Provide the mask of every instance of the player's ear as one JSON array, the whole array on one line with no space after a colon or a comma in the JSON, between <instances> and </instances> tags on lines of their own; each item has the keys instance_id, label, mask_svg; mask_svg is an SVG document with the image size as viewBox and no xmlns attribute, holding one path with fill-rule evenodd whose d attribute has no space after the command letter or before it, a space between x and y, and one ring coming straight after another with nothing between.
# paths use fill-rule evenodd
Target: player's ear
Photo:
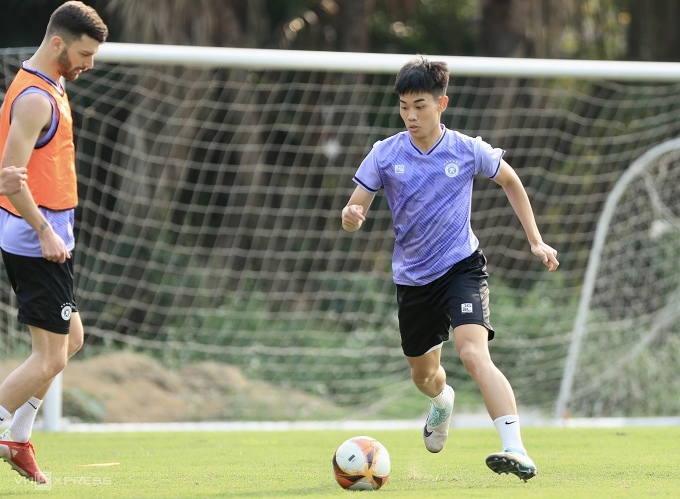
<instances>
[{"instance_id":1,"label":"player's ear","mask_svg":"<svg viewBox=\"0 0 680 499\"><path fill-rule=\"evenodd\" d=\"M448 105L449 101L449 97L445 94L444 94L437 99L439 108L439 111L442 112L445 110Z\"/></svg>"},{"instance_id":2,"label":"player's ear","mask_svg":"<svg viewBox=\"0 0 680 499\"><path fill-rule=\"evenodd\" d=\"M59 35L55 35L50 38L50 46L53 52L57 54L59 54L62 52L62 48L66 45L62 37L58 36Z\"/></svg>"}]
</instances>

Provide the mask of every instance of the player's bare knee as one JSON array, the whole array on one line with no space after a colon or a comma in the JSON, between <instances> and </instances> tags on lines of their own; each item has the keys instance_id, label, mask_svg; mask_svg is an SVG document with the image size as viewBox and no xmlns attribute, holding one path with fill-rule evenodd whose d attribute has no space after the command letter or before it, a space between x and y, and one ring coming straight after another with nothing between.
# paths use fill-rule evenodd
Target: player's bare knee
<instances>
[{"instance_id":1,"label":"player's bare knee","mask_svg":"<svg viewBox=\"0 0 680 499\"><path fill-rule=\"evenodd\" d=\"M460 358L467 372L474 378L489 364L489 356L475 348L464 348L459 351Z\"/></svg>"},{"instance_id":2,"label":"player's bare knee","mask_svg":"<svg viewBox=\"0 0 680 499\"><path fill-rule=\"evenodd\" d=\"M62 371L63 371L66 365L67 361L67 357L60 353L53 353L49 355L44 357L42 363L43 375L45 379L51 379Z\"/></svg>"},{"instance_id":3,"label":"player's bare knee","mask_svg":"<svg viewBox=\"0 0 680 499\"><path fill-rule=\"evenodd\" d=\"M415 385L420 386L426 386L434 381L438 373L438 369L432 369L434 370L426 369L411 369L411 378Z\"/></svg>"}]
</instances>

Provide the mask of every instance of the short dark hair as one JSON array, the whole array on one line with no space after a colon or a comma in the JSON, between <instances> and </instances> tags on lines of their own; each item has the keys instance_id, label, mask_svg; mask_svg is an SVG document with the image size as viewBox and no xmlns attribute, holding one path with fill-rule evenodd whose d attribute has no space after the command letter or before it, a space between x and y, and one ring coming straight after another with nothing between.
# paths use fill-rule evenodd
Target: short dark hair
<instances>
[{"instance_id":1,"label":"short dark hair","mask_svg":"<svg viewBox=\"0 0 680 499\"><path fill-rule=\"evenodd\" d=\"M46 31L47 35L58 35L62 37L67 44L86 35L96 40L101 44L105 41L108 35L108 28L97 13L94 8L86 5L80 1L68 1L56 9L51 16Z\"/></svg>"},{"instance_id":2,"label":"short dark hair","mask_svg":"<svg viewBox=\"0 0 680 499\"><path fill-rule=\"evenodd\" d=\"M445 62L439 61L428 61L425 57L421 56L418 58L410 61L403 66L397 74L394 89L398 95L425 93L430 93L435 97L439 97L446 94L449 80L449 71L448 66Z\"/></svg>"}]
</instances>

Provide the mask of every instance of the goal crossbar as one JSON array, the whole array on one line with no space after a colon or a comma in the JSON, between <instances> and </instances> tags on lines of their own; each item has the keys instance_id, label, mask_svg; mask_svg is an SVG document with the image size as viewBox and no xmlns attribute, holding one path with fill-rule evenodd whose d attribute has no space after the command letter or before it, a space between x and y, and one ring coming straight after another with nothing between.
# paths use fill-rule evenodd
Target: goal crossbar
<instances>
[{"instance_id":1,"label":"goal crossbar","mask_svg":"<svg viewBox=\"0 0 680 499\"><path fill-rule=\"evenodd\" d=\"M292 51L268 49L140 44L108 42L101 47L96 59L103 62L163 65L176 65L206 67L226 67L256 70L262 69L275 70L321 70L364 73L395 73L413 55L315 51ZM445 61L452 72L459 76L549 78L572 77L582 79L607 79L627 81L680 81L680 63L547 59L505 58L428 55L428 59Z\"/></svg>"}]
</instances>

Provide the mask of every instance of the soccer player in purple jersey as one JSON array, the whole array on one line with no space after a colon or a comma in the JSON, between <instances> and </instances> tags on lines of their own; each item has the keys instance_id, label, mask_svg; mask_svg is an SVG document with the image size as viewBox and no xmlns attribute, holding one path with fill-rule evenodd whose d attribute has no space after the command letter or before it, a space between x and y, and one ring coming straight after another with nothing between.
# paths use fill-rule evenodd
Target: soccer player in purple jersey
<instances>
[{"instance_id":1,"label":"soccer player in purple jersey","mask_svg":"<svg viewBox=\"0 0 680 499\"><path fill-rule=\"evenodd\" d=\"M412 380L418 389L430 399L430 408L423 431L425 446L431 453L441 452L446 441L454 402L454 390L447 383L446 374L440 362L443 342L449 340L449 328L453 328L453 338L459 355L467 371L477 383L501 440L502 451L488 456L485 463L496 473L512 473L525 481L536 475L536 466L528 456L522 441L514 393L507 379L491 360L488 344L495 334L490 322L486 261L470 225L472 180L480 172L503 188L526 233L532 251L552 272L558 268L557 251L542 241L526 191L512 167L502 159L505 151L492 147L480 138L473 138L445 128L439 121L449 102L447 91L449 72L446 63L427 60L421 57L404 65L396 75L395 90L399 97L400 113L407 130L376 143L361 164L353 179L357 186L342 213L342 227L350 232L360 229L378 189L384 188L392 214L395 238L392 268L397 291L398 313L402 348L410 367Z\"/></svg>"}]
</instances>

